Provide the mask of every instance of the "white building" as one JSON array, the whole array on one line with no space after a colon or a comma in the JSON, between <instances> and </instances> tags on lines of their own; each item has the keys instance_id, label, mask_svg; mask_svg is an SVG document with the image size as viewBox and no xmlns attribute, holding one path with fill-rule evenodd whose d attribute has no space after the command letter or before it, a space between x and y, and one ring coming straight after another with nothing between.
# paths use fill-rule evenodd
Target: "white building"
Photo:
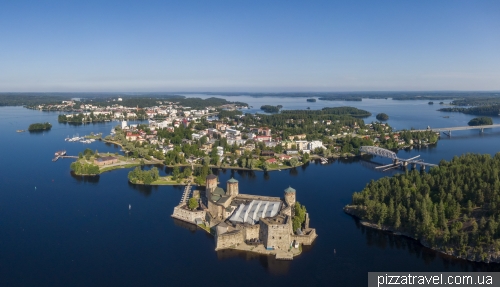
<instances>
[{"instance_id":1,"label":"white building","mask_svg":"<svg viewBox=\"0 0 500 287\"><path fill-rule=\"evenodd\" d=\"M121 128L124 129L127 127L127 121L122 121L121 124Z\"/></svg>"},{"instance_id":2,"label":"white building","mask_svg":"<svg viewBox=\"0 0 500 287\"><path fill-rule=\"evenodd\" d=\"M323 145L321 140L314 140L316 141L312 141L308 143L308 149L313 151L317 148L320 148L325 149L325 147Z\"/></svg>"},{"instance_id":3,"label":"white building","mask_svg":"<svg viewBox=\"0 0 500 287\"><path fill-rule=\"evenodd\" d=\"M240 135L240 131L239 130L227 128L226 131L226 133L229 133L235 135L235 136Z\"/></svg>"},{"instance_id":4,"label":"white building","mask_svg":"<svg viewBox=\"0 0 500 287\"><path fill-rule=\"evenodd\" d=\"M219 157L223 156L224 152L224 148L220 146L218 146L217 149L217 154Z\"/></svg>"}]
</instances>

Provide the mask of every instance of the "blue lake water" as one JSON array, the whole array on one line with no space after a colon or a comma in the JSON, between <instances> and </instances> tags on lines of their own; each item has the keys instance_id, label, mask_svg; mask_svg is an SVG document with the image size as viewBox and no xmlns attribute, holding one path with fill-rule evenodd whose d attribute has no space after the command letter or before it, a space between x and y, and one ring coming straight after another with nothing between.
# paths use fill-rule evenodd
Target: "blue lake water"
<instances>
[{"instance_id":1,"label":"blue lake water","mask_svg":"<svg viewBox=\"0 0 500 287\"><path fill-rule=\"evenodd\" d=\"M173 207L178 204L182 194L182 187L172 186L150 187L137 187L127 182L128 169L112 171L91 179L71 176L69 168L70 158L51 162L55 151L65 149L69 155L76 155L87 147L100 152L119 152L119 148L99 142L88 144L64 142L64 138L77 134L82 136L91 132L108 134L116 122L78 126L57 123L57 113L27 110L20 107L1 107L0 112L1 149L0 158L0 286L183 286L206 283L210 286L298 286L366 286L368 271L500 271L499 264L479 264L450 258L423 247L415 241L362 227L351 217L343 213L342 207L350 202L352 192L361 190L369 181L398 172L384 173L374 170L371 163L357 159L341 159L326 165L313 163L291 170L267 173L218 170L220 182L224 183L232 176L239 180L240 192L280 196L289 185L297 189L297 199L306 206L311 218L311 226L317 229L318 237L313 246L304 248L304 253L292 261L276 261L273 257L230 251L214 252L214 239L204 232L170 217ZM287 108L299 108L349 105L368 110L373 113L386 112L390 117L389 123L399 129L413 127L418 128L466 125L472 116L437 112L438 104L431 106L425 101L365 100L361 102L326 102L306 103L305 98L249 98L246 102L258 108L263 104L281 104ZM481 134L477 131L454 132L452 138L442 138L436 146L418 150L400 151L402 158L420 154L425 161L434 163L468 152L493 154L500 151L500 129L490 129ZM16 133L16 129L26 129L30 123L46 121L53 123L52 131L40 133ZM226 97L232 101L246 101L238 97ZM375 158L375 162L386 163L385 159Z\"/></svg>"}]
</instances>

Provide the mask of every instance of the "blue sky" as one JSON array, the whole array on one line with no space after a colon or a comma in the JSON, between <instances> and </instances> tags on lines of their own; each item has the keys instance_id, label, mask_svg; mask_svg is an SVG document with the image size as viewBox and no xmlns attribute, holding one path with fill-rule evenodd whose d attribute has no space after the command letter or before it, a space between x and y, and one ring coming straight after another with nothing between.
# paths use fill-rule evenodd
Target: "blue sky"
<instances>
[{"instance_id":1,"label":"blue sky","mask_svg":"<svg viewBox=\"0 0 500 287\"><path fill-rule=\"evenodd\" d=\"M83 92L218 91L280 92L293 91L397 91L458 90L500 90L500 1L400 1L238 1L123 1L17 1L3 1L0 5L0 92L47 91Z\"/></svg>"}]
</instances>

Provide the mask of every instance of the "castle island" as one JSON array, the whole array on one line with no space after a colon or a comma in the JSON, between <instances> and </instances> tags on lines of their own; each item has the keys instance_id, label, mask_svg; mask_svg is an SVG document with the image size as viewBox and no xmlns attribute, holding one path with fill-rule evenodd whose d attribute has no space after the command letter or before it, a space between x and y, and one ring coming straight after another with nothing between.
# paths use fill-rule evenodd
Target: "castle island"
<instances>
[{"instance_id":1,"label":"castle island","mask_svg":"<svg viewBox=\"0 0 500 287\"><path fill-rule=\"evenodd\" d=\"M194 224L207 231L215 237L215 250L232 249L253 252L270 255L275 255L277 259L288 260L301 253L301 245L311 245L317 236L315 229L309 227L309 213L300 214L302 210L296 199L296 190L290 187L285 189L283 198L239 193L238 181L232 178L227 181L226 190L218 186L218 177L210 173L206 178L206 189L204 193L197 190L193 192L190 201L186 200L190 192L190 186L186 187L181 203L175 207L171 217ZM197 205L192 206L195 200ZM298 226L294 231L294 225Z\"/></svg>"}]
</instances>

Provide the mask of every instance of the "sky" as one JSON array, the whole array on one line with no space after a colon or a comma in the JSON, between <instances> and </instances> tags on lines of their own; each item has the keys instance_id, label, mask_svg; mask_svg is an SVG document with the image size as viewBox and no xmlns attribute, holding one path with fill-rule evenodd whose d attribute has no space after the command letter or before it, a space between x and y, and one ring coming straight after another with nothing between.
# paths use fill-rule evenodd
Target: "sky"
<instances>
[{"instance_id":1,"label":"sky","mask_svg":"<svg viewBox=\"0 0 500 287\"><path fill-rule=\"evenodd\" d=\"M7 0L0 3L0 92L262 92L355 91L500 91L500 1L421 0L417 1L346 1L275 1L271 0L149 1L91 1L39 1Z\"/></svg>"}]
</instances>

